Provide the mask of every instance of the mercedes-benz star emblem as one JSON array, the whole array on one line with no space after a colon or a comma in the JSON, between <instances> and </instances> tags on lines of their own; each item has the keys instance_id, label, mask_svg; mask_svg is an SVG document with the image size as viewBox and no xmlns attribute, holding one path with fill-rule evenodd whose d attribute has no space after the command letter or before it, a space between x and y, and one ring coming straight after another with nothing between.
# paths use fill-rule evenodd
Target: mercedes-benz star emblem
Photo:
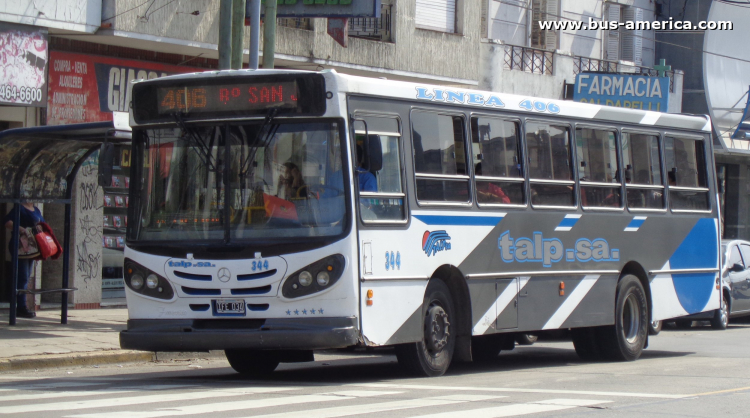
<instances>
[{"instance_id":1,"label":"mercedes-benz star emblem","mask_svg":"<svg viewBox=\"0 0 750 418\"><path fill-rule=\"evenodd\" d=\"M229 281L231 277L231 273L228 268L222 268L218 271L217 276L221 282L227 282Z\"/></svg>"}]
</instances>

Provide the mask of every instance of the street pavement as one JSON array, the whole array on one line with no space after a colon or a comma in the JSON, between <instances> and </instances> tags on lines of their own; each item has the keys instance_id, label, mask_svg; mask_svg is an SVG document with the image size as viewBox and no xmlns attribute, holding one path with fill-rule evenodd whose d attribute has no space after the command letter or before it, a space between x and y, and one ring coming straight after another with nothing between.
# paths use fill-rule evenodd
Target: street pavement
<instances>
[{"instance_id":1,"label":"street pavement","mask_svg":"<svg viewBox=\"0 0 750 418\"><path fill-rule=\"evenodd\" d=\"M182 361L163 361L25 370L0 374L0 416L61 418L66 417L106 418L193 417L229 418L250 417L282 418L365 417L392 418L433 417L484 418L526 416L535 418L588 416L595 417L745 417L750 396L750 357L746 353L750 343L750 324L738 321L725 331L713 331L707 325L685 330L670 328L652 339L640 360L633 362L584 362L577 357L569 340L544 338L532 346L519 346L490 363L457 365L444 376L436 378L412 378L404 373L389 350L318 352L314 363L282 364L276 372L264 379L248 379L234 372L223 358L198 358Z\"/></svg>"},{"instance_id":2,"label":"street pavement","mask_svg":"<svg viewBox=\"0 0 750 418\"><path fill-rule=\"evenodd\" d=\"M68 325L60 324L60 310L41 310L36 319L19 319L16 326L7 326L7 313L0 314L0 416L36 417L139 418L173 416L207 416L225 418L253 416L313 418L355 416L399 417L458 417L485 418L512 416L554 417L587 415L599 417L642 416L744 417L750 400L750 320L733 320L726 331L713 331L705 324L688 330L669 328L650 340L650 345L637 362L581 362L568 339L545 337L533 345L502 353L494 363L457 364L444 377L428 379L412 378L404 373L389 349L317 352L313 363L281 364L276 372L264 379L248 379L232 371L221 352L169 354L119 350L118 332L126 327L127 309L121 308L69 311Z\"/></svg>"},{"instance_id":3,"label":"street pavement","mask_svg":"<svg viewBox=\"0 0 750 418\"><path fill-rule=\"evenodd\" d=\"M8 311L0 312L0 372L56 367L135 362L157 360L156 353L125 350L121 350L119 344L119 332L125 329L128 315L126 308L105 308L86 310L68 310L68 324L61 324L60 309L41 310L37 312L37 317L33 319L18 318L15 326L8 326Z\"/></svg>"}]
</instances>

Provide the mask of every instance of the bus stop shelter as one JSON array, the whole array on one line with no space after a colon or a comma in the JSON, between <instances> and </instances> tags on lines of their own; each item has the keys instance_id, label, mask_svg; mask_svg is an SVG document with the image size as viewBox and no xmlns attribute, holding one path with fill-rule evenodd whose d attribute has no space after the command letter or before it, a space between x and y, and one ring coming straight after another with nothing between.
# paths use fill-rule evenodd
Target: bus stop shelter
<instances>
[{"instance_id":1,"label":"bus stop shelter","mask_svg":"<svg viewBox=\"0 0 750 418\"><path fill-rule=\"evenodd\" d=\"M56 292L61 293L61 324L67 324L68 293L77 290L69 287L69 278L72 213L72 195L75 176L86 159L99 149L103 143L131 142L131 133L127 124L127 114L115 116L115 121L15 129L0 132L0 203L13 203L12 217L13 225L9 247L17 249L19 244L19 223L21 202L63 204L65 209L63 234L56 233L63 249L62 257L62 288L30 291L17 288L18 262L18 251L11 251L10 300L9 325L16 325L16 297L19 292L36 294Z\"/></svg>"}]
</instances>

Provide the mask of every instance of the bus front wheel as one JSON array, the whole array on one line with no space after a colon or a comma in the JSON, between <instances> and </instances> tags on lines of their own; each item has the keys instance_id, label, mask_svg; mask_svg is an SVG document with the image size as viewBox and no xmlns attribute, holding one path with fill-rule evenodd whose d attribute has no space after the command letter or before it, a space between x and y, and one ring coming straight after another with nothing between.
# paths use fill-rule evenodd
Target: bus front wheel
<instances>
[{"instance_id":1,"label":"bus front wheel","mask_svg":"<svg viewBox=\"0 0 750 418\"><path fill-rule=\"evenodd\" d=\"M598 331L600 346L603 355L607 360L624 361L632 361L639 358L645 345L648 334L649 317L646 295L639 279L632 275L626 275L618 282L615 312L615 325L600 327Z\"/></svg>"},{"instance_id":2,"label":"bus front wheel","mask_svg":"<svg viewBox=\"0 0 750 418\"><path fill-rule=\"evenodd\" d=\"M224 352L231 367L238 373L249 376L262 376L272 373L277 367L280 361L277 355L272 351L238 349L228 349Z\"/></svg>"},{"instance_id":3,"label":"bus front wheel","mask_svg":"<svg viewBox=\"0 0 750 418\"><path fill-rule=\"evenodd\" d=\"M454 305L448 286L441 279L431 279L428 284L422 306L423 330L422 340L415 343L409 343L396 346L396 353L399 364L411 374L426 377L434 377L443 375L450 365L454 349L456 336L456 324Z\"/></svg>"}]
</instances>

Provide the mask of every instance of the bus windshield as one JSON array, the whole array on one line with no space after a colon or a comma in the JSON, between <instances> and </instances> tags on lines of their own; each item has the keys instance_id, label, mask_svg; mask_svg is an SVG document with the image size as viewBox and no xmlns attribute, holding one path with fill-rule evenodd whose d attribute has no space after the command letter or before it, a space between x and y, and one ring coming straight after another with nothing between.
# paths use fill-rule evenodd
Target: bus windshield
<instances>
[{"instance_id":1,"label":"bus windshield","mask_svg":"<svg viewBox=\"0 0 750 418\"><path fill-rule=\"evenodd\" d=\"M140 184L136 187L135 218L131 230L131 239L138 241L206 240L227 242L250 239L289 238L332 236L343 233L346 210L342 169L342 148L339 123L271 123L269 119L248 123L187 125L180 122L177 127L141 130L139 145L141 155Z\"/></svg>"}]
</instances>

